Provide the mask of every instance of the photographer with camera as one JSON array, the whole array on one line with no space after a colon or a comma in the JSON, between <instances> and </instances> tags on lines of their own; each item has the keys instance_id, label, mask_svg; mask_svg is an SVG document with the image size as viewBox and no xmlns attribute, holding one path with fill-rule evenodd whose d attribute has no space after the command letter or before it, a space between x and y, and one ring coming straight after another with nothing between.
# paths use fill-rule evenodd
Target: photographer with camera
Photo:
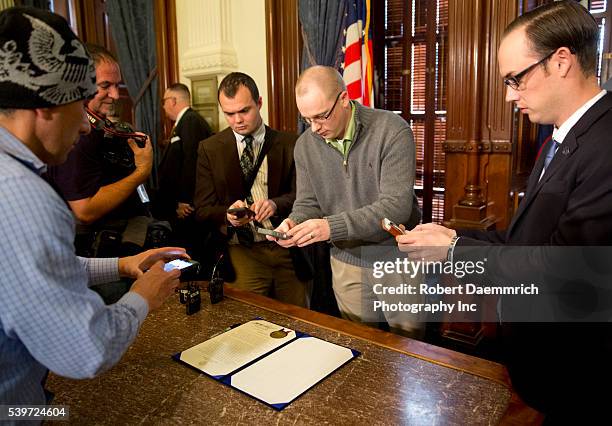
<instances>
[{"instance_id":1,"label":"photographer with camera","mask_svg":"<svg viewBox=\"0 0 612 426\"><path fill-rule=\"evenodd\" d=\"M134 133L126 123L112 123L108 118L115 113L115 105L119 98L119 86L121 79L119 64L113 55L103 47L87 44L87 51L94 61L97 91L87 104L86 110L91 130L88 134L82 135L69 154L66 162L58 166L49 167L46 178L68 203L77 220L75 242L76 255L88 257L115 257L128 256L149 248L165 245L170 228L167 222L155 222L145 205L149 200L143 185L150 175L153 158L152 146L148 136L141 133ZM123 279L116 282L106 283L93 287L107 303L114 303L130 289L131 280Z\"/></svg>"},{"instance_id":2,"label":"photographer with camera","mask_svg":"<svg viewBox=\"0 0 612 426\"><path fill-rule=\"evenodd\" d=\"M114 124L107 118L113 114L115 105L119 98L119 86L121 79L119 64L113 55L103 47L87 44L87 49L95 64L97 92L87 105L89 120L93 130L87 135L83 135L75 145L64 164L49 168L48 178L68 203L77 220L76 251L78 255L100 257L132 254L142 249L147 235L147 227L152 220L144 203L149 201L143 187L139 188L148 178L152 169L153 155L151 143L147 136L139 133L140 139L116 136L107 130ZM116 128L123 131L132 129L117 124Z\"/></svg>"}]
</instances>

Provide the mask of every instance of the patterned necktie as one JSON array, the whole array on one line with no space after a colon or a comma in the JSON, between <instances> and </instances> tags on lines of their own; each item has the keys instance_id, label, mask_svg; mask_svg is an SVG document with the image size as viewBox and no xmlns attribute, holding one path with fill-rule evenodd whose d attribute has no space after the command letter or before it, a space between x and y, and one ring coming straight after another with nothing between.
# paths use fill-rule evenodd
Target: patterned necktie
<instances>
[{"instance_id":1,"label":"patterned necktie","mask_svg":"<svg viewBox=\"0 0 612 426\"><path fill-rule=\"evenodd\" d=\"M560 145L561 144L553 139L552 138L552 142L549 148L544 161L544 166L543 170L545 171L552 160L557 150Z\"/></svg>"},{"instance_id":2,"label":"patterned necktie","mask_svg":"<svg viewBox=\"0 0 612 426\"><path fill-rule=\"evenodd\" d=\"M253 170L255 166L254 161L253 138L251 135L246 135L243 139L245 147L240 158L240 164L242 171L244 181L247 182L250 180Z\"/></svg>"},{"instance_id":3,"label":"patterned necktie","mask_svg":"<svg viewBox=\"0 0 612 426\"><path fill-rule=\"evenodd\" d=\"M255 165L255 160L253 146L253 137L250 135L246 135L243 139L245 146L240 158L240 163L245 187L250 181ZM234 228L239 242L246 247L251 247L254 241L254 236L251 228L248 224L245 226ZM253 199L249 190L245 201L250 205L253 203Z\"/></svg>"}]
</instances>

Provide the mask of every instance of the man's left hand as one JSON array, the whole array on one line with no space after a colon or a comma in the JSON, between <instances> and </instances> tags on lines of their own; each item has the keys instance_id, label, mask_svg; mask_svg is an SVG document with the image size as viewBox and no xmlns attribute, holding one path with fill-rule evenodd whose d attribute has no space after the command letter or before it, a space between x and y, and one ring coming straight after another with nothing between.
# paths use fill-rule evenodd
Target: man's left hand
<instances>
[{"instance_id":1,"label":"man's left hand","mask_svg":"<svg viewBox=\"0 0 612 426\"><path fill-rule=\"evenodd\" d=\"M273 201L269 199L259 200L251 204L250 209L254 211L256 215L254 219L260 223L274 215L276 213L277 207Z\"/></svg>"},{"instance_id":2,"label":"man's left hand","mask_svg":"<svg viewBox=\"0 0 612 426\"><path fill-rule=\"evenodd\" d=\"M299 247L303 247L319 241L328 241L330 237L330 229L329 222L325 219L309 219L292 228L288 233L292 238L293 242Z\"/></svg>"},{"instance_id":3,"label":"man's left hand","mask_svg":"<svg viewBox=\"0 0 612 426\"><path fill-rule=\"evenodd\" d=\"M174 247L162 247L164 248L151 249L143 252L136 255L120 258L118 263L120 276L125 277L133 278L135 279L143 275L145 271L158 261L162 260L166 262L179 258L191 259L184 248Z\"/></svg>"},{"instance_id":4,"label":"man's left hand","mask_svg":"<svg viewBox=\"0 0 612 426\"><path fill-rule=\"evenodd\" d=\"M176 211L177 217L180 219L184 219L188 217L189 215L193 213L194 209L190 204L186 203L178 202L178 205Z\"/></svg>"}]
</instances>

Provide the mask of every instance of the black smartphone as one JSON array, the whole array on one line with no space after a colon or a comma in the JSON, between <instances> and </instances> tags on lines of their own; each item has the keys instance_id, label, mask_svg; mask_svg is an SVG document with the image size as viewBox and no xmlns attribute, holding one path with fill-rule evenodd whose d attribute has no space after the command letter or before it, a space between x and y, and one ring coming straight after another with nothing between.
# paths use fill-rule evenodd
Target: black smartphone
<instances>
[{"instance_id":1,"label":"black smartphone","mask_svg":"<svg viewBox=\"0 0 612 426\"><path fill-rule=\"evenodd\" d=\"M264 228L257 227L259 228L256 229L259 234L268 235L281 240L286 240L292 238L285 233L284 233Z\"/></svg>"},{"instance_id":2,"label":"black smartphone","mask_svg":"<svg viewBox=\"0 0 612 426\"><path fill-rule=\"evenodd\" d=\"M255 212L246 207L240 207L236 208L231 208L227 210L227 213L235 215L237 218L241 218L245 216L253 217L255 216Z\"/></svg>"},{"instance_id":3,"label":"black smartphone","mask_svg":"<svg viewBox=\"0 0 612 426\"><path fill-rule=\"evenodd\" d=\"M180 259L175 259L175 260L168 262L164 265L164 270L169 271L173 269L178 269L181 271L180 280L182 282L197 280L200 272L200 263L194 260Z\"/></svg>"},{"instance_id":4,"label":"black smartphone","mask_svg":"<svg viewBox=\"0 0 612 426\"><path fill-rule=\"evenodd\" d=\"M197 271L201 265L198 261L186 259L176 259L168 262L164 266L164 271L169 271L175 269L180 269L182 274L188 271Z\"/></svg>"},{"instance_id":5,"label":"black smartphone","mask_svg":"<svg viewBox=\"0 0 612 426\"><path fill-rule=\"evenodd\" d=\"M381 220L381 227L395 237L399 235L403 235L405 233L398 225L386 218L385 218Z\"/></svg>"}]
</instances>

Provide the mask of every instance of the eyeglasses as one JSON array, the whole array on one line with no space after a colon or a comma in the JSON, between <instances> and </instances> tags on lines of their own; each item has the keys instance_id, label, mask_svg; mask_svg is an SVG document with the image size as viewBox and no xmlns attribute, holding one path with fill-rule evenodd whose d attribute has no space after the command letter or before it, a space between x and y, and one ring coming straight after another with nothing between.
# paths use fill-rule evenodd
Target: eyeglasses
<instances>
[{"instance_id":1,"label":"eyeglasses","mask_svg":"<svg viewBox=\"0 0 612 426\"><path fill-rule=\"evenodd\" d=\"M171 97L167 97L163 98L161 103L162 103L163 106L167 100L172 99L176 99L176 97L172 96Z\"/></svg>"},{"instance_id":2,"label":"eyeglasses","mask_svg":"<svg viewBox=\"0 0 612 426\"><path fill-rule=\"evenodd\" d=\"M504 78L504 84L508 86L514 90L518 90L520 85L521 79L535 67L541 64L552 56L557 50L553 50L553 51L539 61L531 65L515 75L510 77Z\"/></svg>"},{"instance_id":3,"label":"eyeglasses","mask_svg":"<svg viewBox=\"0 0 612 426\"><path fill-rule=\"evenodd\" d=\"M302 116L300 117L303 122L310 126L313 122L320 123L327 120L331 115L343 91L341 91L337 96L330 110L325 114L321 114L315 117L309 118L304 117Z\"/></svg>"}]
</instances>

